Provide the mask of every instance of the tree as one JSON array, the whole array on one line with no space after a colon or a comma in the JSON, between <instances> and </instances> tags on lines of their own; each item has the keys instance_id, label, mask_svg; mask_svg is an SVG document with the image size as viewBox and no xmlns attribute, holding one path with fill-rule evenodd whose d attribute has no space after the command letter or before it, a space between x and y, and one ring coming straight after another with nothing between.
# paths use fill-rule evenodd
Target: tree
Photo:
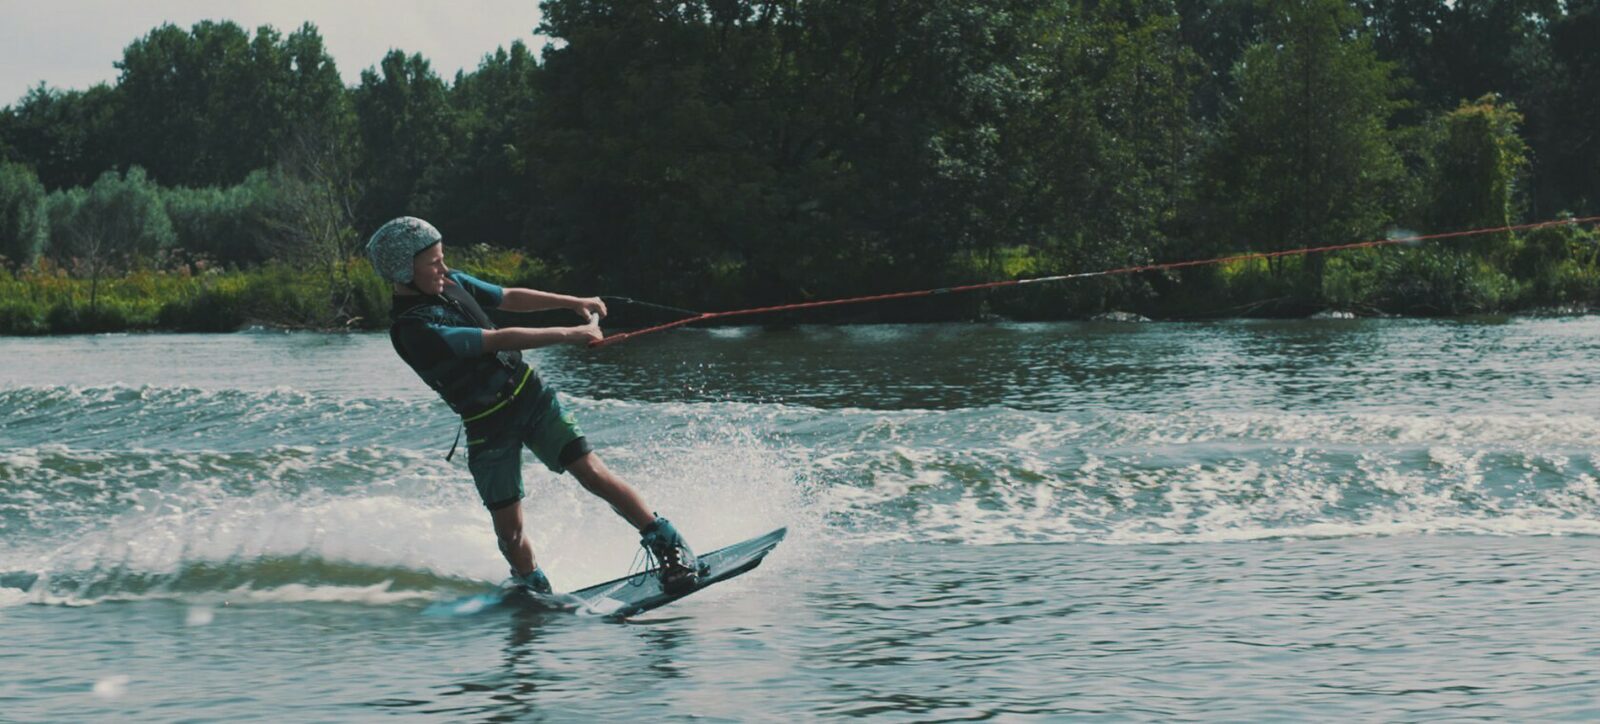
<instances>
[{"instance_id":1,"label":"tree","mask_svg":"<svg viewBox=\"0 0 1600 724\"><path fill-rule=\"evenodd\" d=\"M1031 43L1074 15L1056 2L1024 0L990 3L755 2L546 2L542 31L565 42L546 50L535 129L528 139L550 215L540 244L584 272L629 289L651 284L660 294L691 304L713 303L716 290L735 290L744 301L774 302L849 290L901 288L970 271L957 261L1033 234L1037 208L1059 197L1009 193L1035 184L1044 165L1032 162L1025 143L1061 129L1035 113L1040 75Z\"/></svg>"},{"instance_id":2,"label":"tree","mask_svg":"<svg viewBox=\"0 0 1600 724\"><path fill-rule=\"evenodd\" d=\"M1081 270L1145 262L1167 251L1167 239L1182 229L1190 200L1201 129L1190 110L1210 92L1200 57L1182 43L1179 14L1163 3L1107 2L1089 5L1062 2L1050 13L1030 20L1033 36L1018 66L1019 77L1028 79L1021 102L1005 113L1008 154L1001 167L1019 171L1019 182L1003 188L995 203L1033 222L1017 228L1008 243L1037 245L1055 259L1061 270ZM1092 311L1114 302L1111 296L1137 293L1138 279L1122 278L1103 286L1084 284L1056 293L1080 297L1073 307Z\"/></svg>"},{"instance_id":3,"label":"tree","mask_svg":"<svg viewBox=\"0 0 1600 724\"><path fill-rule=\"evenodd\" d=\"M276 256L299 268L317 273L327 285L331 322L345 324L351 322L358 283L352 278L349 260L360 252L360 239L356 230L356 201L360 196L349 158L335 138L317 134L308 128L285 153L270 177L275 191L274 208L266 218Z\"/></svg>"},{"instance_id":4,"label":"tree","mask_svg":"<svg viewBox=\"0 0 1600 724\"><path fill-rule=\"evenodd\" d=\"M1595 119L1600 117L1600 41L1600 0L1574 0L1566 4L1567 13L1548 27L1551 70L1530 109L1530 135L1534 159L1535 209L1540 217L1564 211L1585 215L1600 213L1600 135L1594 132Z\"/></svg>"},{"instance_id":5,"label":"tree","mask_svg":"<svg viewBox=\"0 0 1600 724\"><path fill-rule=\"evenodd\" d=\"M1396 108L1397 83L1389 64L1378 60L1367 37L1357 30L1357 15L1341 0L1269 0L1264 41L1250 47L1236 69L1240 95L1210 160L1209 204L1229 245L1249 242L1255 250L1267 251L1358 240L1377 236L1392 214L1388 200L1404 180L1386 123ZM1311 288L1320 288L1323 257L1312 254L1304 263ZM1274 259L1274 274L1282 274L1283 265Z\"/></svg>"},{"instance_id":6,"label":"tree","mask_svg":"<svg viewBox=\"0 0 1600 724\"><path fill-rule=\"evenodd\" d=\"M1260 41L1261 26L1267 13L1267 6L1259 0L1176 0L1175 12L1178 17L1180 38L1183 45L1198 57L1202 70L1195 84L1195 120L1203 125L1217 122L1228 105L1229 99L1237 97L1236 75L1232 71L1246 49Z\"/></svg>"},{"instance_id":7,"label":"tree","mask_svg":"<svg viewBox=\"0 0 1600 724\"><path fill-rule=\"evenodd\" d=\"M91 278L90 310L94 313L99 280L104 273L123 262L146 260L172 245L174 234L161 200L159 190L141 168L134 167L124 175L109 170L86 190L78 188L53 193L49 199L50 247L52 254Z\"/></svg>"},{"instance_id":8,"label":"tree","mask_svg":"<svg viewBox=\"0 0 1600 724\"><path fill-rule=\"evenodd\" d=\"M385 220L402 215L426 216L434 209L438 183L455 159L457 144L445 86L420 54L408 55L394 49L385 56L378 69L365 69L352 96L361 148L356 175L364 181L365 191L358 213L360 228L374 228Z\"/></svg>"},{"instance_id":9,"label":"tree","mask_svg":"<svg viewBox=\"0 0 1600 724\"><path fill-rule=\"evenodd\" d=\"M84 91L60 91L41 83L28 91L16 106L0 111L0 146L9 146L9 158L32 166L47 189L56 189L90 184L103 170L116 166L115 147L117 97L113 89L100 83Z\"/></svg>"},{"instance_id":10,"label":"tree","mask_svg":"<svg viewBox=\"0 0 1600 724\"><path fill-rule=\"evenodd\" d=\"M1517 132L1522 119L1515 106L1492 95L1487 95L1472 103L1463 102L1459 108L1440 119L1440 135L1435 152L1436 171L1431 184L1430 229L1482 228L1510 226L1517 215L1520 183L1527 166L1527 147ZM1480 237L1488 244L1492 237Z\"/></svg>"},{"instance_id":11,"label":"tree","mask_svg":"<svg viewBox=\"0 0 1600 724\"><path fill-rule=\"evenodd\" d=\"M506 48L485 56L474 73L458 75L448 94L456 125L453 134L462 141L457 154L439 181L439 197L432 212L441 228L450 228L456 237L510 246L522 246L537 223L538 186L523 139L538 133L532 124L538 99L535 77L539 69L537 60L520 40Z\"/></svg>"},{"instance_id":12,"label":"tree","mask_svg":"<svg viewBox=\"0 0 1600 724\"><path fill-rule=\"evenodd\" d=\"M12 264L19 266L32 262L39 253L47 236L48 224L45 208L46 192L31 168L18 163L0 162L0 256Z\"/></svg>"},{"instance_id":13,"label":"tree","mask_svg":"<svg viewBox=\"0 0 1600 724\"><path fill-rule=\"evenodd\" d=\"M332 133L348 145L353 128L342 82L315 26L307 23L286 38L270 26L257 28L254 37L232 22L201 21L187 31L166 23L130 44L117 66L122 70L116 90L120 100L117 127L120 138L119 162L146 167L155 179L169 186L226 186L239 183L251 171L272 166L283 147L309 126L319 135Z\"/></svg>"},{"instance_id":14,"label":"tree","mask_svg":"<svg viewBox=\"0 0 1600 724\"><path fill-rule=\"evenodd\" d=\"M163 204L173 226L175 249L189 257L237 267L257 265L271 261L281 250L275 241L278 235L272 222L279 210L280 191L267 169L251 172L242 183L232 187L168 188L163 193Z\"/></svg>"},{"instance_id":15,"label":"tree","mask_svg":"<svg viewBox=\"0 0 1600 724\"><path fill-rule=\"evenodd\" d=\"M189 32L166 23L130 44L116 66L121 70L117 90L122 101L117 126L121 134L120 157L126 162L144 167L154 178L165 184L199 186L237 183L250 169L260 165L262 140L248 107L257 91L242 78L251 52L248 34L232 22L201 21Z\"/></svg>"}]
</instances>

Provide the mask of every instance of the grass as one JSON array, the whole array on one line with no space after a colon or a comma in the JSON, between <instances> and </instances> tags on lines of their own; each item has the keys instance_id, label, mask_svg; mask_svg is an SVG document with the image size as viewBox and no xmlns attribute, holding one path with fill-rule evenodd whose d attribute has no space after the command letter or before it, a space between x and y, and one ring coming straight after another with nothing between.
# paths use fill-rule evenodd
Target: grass
<instances>
[{"instance_id":1,"label":"grass","mask_svg":"<svg viewBox=\"0 0 1600 724\"><path fill-rule=\"evenodd\" d=\"M93 283L45 260L17 271L0 269L0 335L30 335L146 330L223 332L253 325L313 329L379 329L387 327L390 289L362 258L353 258L333 270L302 269L277 262L245 269L224 269L184 264L174 269L137 268ZM451 262L472 275L497 284L513 286L546 286L557 279L550 267L520 252L480 247L452 250Z\"/></svg>"},{"instance_id":2,"label":"grass","mask_svg":"<svg viewBox=\"0 0 1600 724\"><path fill-rule=\"evenodd\" d=\"M1293 299L1292 309L1336 308L1368 313L1439 315L1560 308L1580 309L1600 307L1600 252L1593 232L1544 231L1516 241L1495 259L1446 248L1358 250L1326 255L1318 286L1304 271L1304 258L1287 258L1275 269L1260 259L1241 260L1173 275L1148 275L1088 280L1001 291L976 297L960 308L1025 319L1081 318L1109 308L1133 309L1154 317L1191 316L1209 309L1219 315L1260 313L1263 301ZM0 269L0 335L29 335L142 330L225 332L253 325L310 329L381 329L387 327L390 289L360 257L332 269L307 269L276 262L240 270L186 264L172 269L138 268L93 283L47 261L17 270ZM567 272L519 251L480 246L451 249L447 258L453 266L494 284L552 289L565 287ZM987 277L1017 278L1062 272L1060 262L1031 249L1018 247L957 260L973 280Z\"/></svg>"}]
</instances>

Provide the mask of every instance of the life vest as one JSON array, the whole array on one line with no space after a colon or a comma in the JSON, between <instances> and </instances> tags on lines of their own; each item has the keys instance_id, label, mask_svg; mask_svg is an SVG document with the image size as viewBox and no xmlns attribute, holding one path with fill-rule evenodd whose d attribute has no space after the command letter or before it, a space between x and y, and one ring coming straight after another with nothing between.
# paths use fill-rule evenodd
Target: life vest
<instances>
[{"instance_id":1,"label":"life vest","mask_svg":"<svg viewBox=\"0 0 1600 724\"><path fill-rule=\"evenodd\" d=\"M530 366L523 361L519 351L503 351L471 357L448 356L431 366L421 367L406 354L397 333L403 325L434 323L458 327L462 317L484 329L497 328L472 296L458 284L447 284L442 294L432 297L435 303L420 304L397 315L390 329L391 342L396 352L466 423L482 419L498 411L519 394L537 392L540 385ZM523 389L531 380L533 389Z\"/></svg>"}]
</instances>

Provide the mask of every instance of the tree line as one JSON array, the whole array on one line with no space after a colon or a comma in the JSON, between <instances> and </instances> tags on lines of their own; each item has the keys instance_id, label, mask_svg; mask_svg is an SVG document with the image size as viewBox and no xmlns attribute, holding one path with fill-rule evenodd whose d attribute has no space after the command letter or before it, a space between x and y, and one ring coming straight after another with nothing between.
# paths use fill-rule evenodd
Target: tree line
<instances>
[{"instance_id":1,"label":"tree line","mask_svg":"<svg viewBox=\"0 0 1600 724\"><path fill-rule=\"evenodd\" d=\"M13 270L46 268L91 281L132 269L286 265L325 280L329 319L345 316L360 284L348 262L372 228L401 213L429 218L452 244L486 244L527 254L549 282L710 309L1374 239L1399 229L1445 231L1600 212L1600 0L816 0L545 0L539 32L555 40L536 54L520 41L485 55L477 69L441 79L424 56L392 50L347 88L313 24L288 33L215 21L155 28L126 47L116 81L76 92L40 84L0 113L0 252ZM954 307L892 308L898 316L1000 314L1046 319L1126 307L1173 317L1191 313L1296 313L1323 308L1440 314L1600 301L1593 232L1563 228L1424 247L1279 259L998 294Z\"/></svg>"}]
</instances>

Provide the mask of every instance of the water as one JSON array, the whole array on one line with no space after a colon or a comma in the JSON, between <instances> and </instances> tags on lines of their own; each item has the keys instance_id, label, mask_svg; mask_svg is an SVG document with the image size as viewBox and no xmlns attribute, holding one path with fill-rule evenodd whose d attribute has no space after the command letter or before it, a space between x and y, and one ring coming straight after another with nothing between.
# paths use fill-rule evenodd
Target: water
<instances>
[{"instance_id":1,"label":"water","mask_svg":"<svg viewBox=\"0 0 1600 724\"><path fill-rule=\"evenodd\" d=\"M1132 325L898 326L668 332L597 351L563 347L533 354L542 374L564 391L606 460L705 550L788 524L792 535L757 571L626 624L503 611L456 617L423 616L429 603L477 593L505 576L462 459L445 463L454 423L377 334L122 335L0 340L0 721L267 719L273 720L670 718L777 719L872 715L911 720L977 718L1523 720L1600 718L1600 361L1600 318L1538 320L1257 322ZM547 474L528 458L530 533L556 588L575 588L626 573L637 544L625 525L571 481Z\"/></svg>"}]
</instances>

